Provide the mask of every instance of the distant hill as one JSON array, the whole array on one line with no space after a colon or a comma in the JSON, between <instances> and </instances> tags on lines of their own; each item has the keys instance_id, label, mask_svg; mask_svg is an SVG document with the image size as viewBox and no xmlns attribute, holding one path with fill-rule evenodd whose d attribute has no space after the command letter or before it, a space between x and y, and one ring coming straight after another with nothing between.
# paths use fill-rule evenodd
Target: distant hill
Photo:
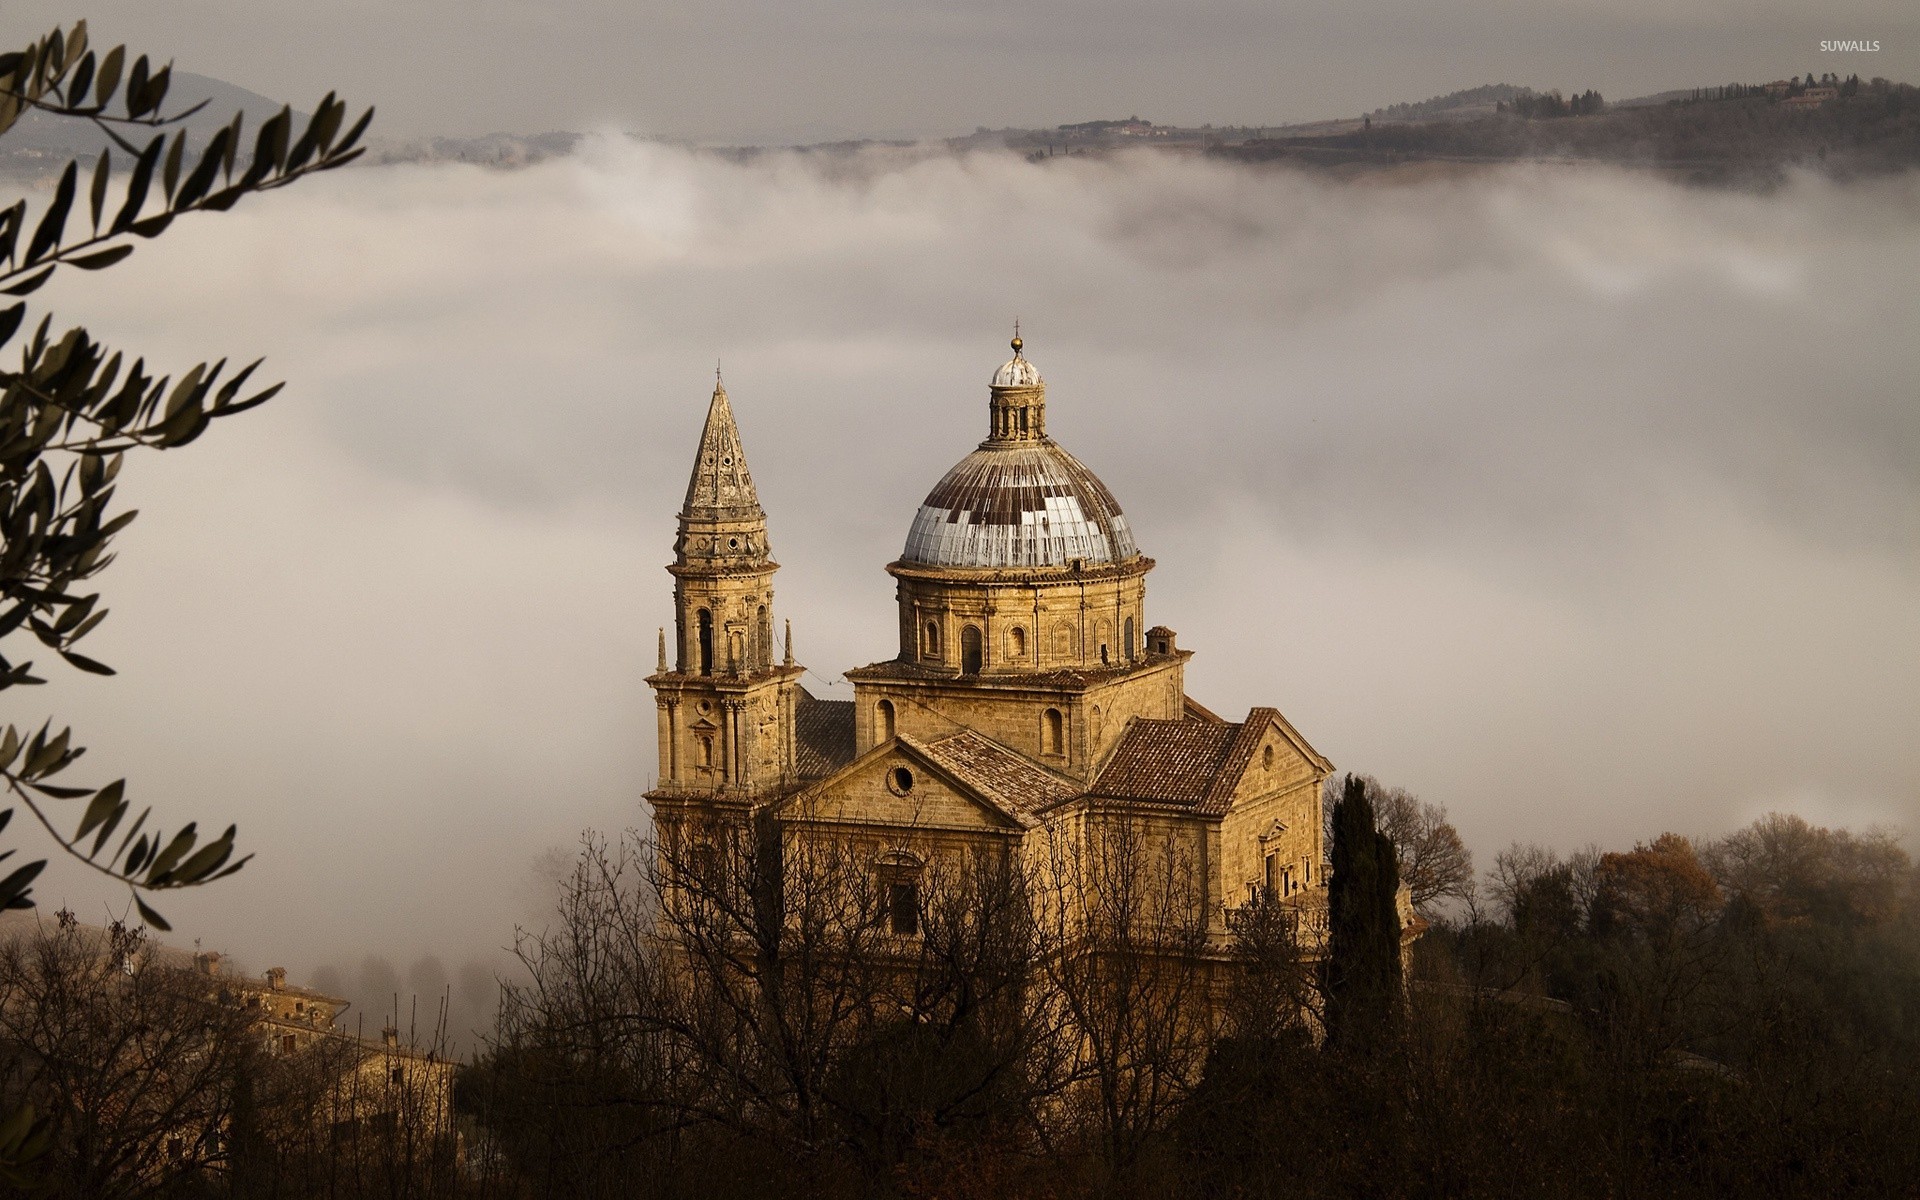
<instances>
[{"instance_id":1,"label":"distant hill","mask_svg":"<svg viewBox=\"0 0 1920 1200\"><path fill-rule=\"evenodd\" d=\"M1619 108L1641 107L1665 104L1690 98L1695 94L1695 89L1675 89L1645 96L1629 98L1615 102L1614 107Z\"/></svg>"},{"instance_id":2,"label":"distant hill","mask_svg":"<svg viewBox=\"0 0 1920 1200\"><path fill-rule=\"evenodd\" d=\"M33 174L62 167L70 158L90 162L113 143L92 122L31 111L0 139L0 171ZM282 109L282 103L224 81L187 72L174 71L164 111L180 112L205 99L207 106L184 122L191 148L204 145L217 129L229 123L237 111L246 113L245 129L254 130ZM118 126L122 136L135 145L144 145L155 132L141 127ZM296 110L296 119L304 126L305 114ZM251 150L250 142L243 147L243 153ZM124 153L115 148L116 158Z\"/></svg>"},{"instance_id":3,"label":"distant hill","mask_svg":"<svg viewBox=\"0 0 1920 1200\"><path fill-rule=\"evenodd\" d=\"M1533 95L1533 89L1504 83L1485 85L1453 92L1418 102L1402 102L1374 110L1369 116L1376 121L1404 121L1430 119L1452 119L1493 111L1499 102L1512 100L1521 95Z\"/></svg>"},{"instance_id":4,"label":"distant hill","mask_svg":"<svg viewBox=\"0 0 1920 1200\"><path fill-rule=\"evenodd\" d=\"M1481 163L1528 160L1595 161L1668 170L1698 182L1767 183L1792 166L1814 168L1839 178L1920 167L1920 87L1878 79L1865 83L1854 79L1822 96L1802 95L1803 87L1769 94L1766 85L1735 85L1662 94L1589 112L1570 107L1555 94L1526 91L1494 103L1503 110L1462 120L1448 114L1415 121L1374 122L1372 129L1347 127L1318 136L1277 136L1211 149L1222 157L1350 168L1421 162ZM1468 111L1471 106L1455 104L1442 113Z\"/></svg>"},{"instance_id":5,"label":"distant hill","mask_svg":"<svg viewBox=\"0 0 1920 1200\"><path fill-rule=\"evenodd\" d=\"M572 132L552 131L543 134L523 135L498 132L474 137L425 137L400 140L376 139L369 146L368 161L381 164L417 162L455 162L504 167L521 167L573 153L584 135Z\"/></svg>"}]
</instances>

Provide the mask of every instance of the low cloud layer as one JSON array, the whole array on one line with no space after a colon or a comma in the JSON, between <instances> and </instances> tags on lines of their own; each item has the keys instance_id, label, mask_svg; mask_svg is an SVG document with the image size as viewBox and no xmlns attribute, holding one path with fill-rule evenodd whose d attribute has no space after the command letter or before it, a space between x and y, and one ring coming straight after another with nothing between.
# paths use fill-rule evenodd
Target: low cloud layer
<instances>
[{"instance_id":1,"label":"low cloud layer","mask_svg":"<svg viewBox=\"0 0 1920 1200\"><path fill-rule=\"evenodd\" d=\"M1912 402L1920 364L1906 299L1920 270L1920 178L1841 188L1804 178L1769 196L1678 189L1641 174L1523 168L1368 185L1156 155L1032 165L1002 156L766 157L746 165L609 140L572 159L518 172L421 166L350 171L179 226L113 271L49 288L57 313L164 364L263 352L288 392L183 451L128 464L122 496L144 511L103 583L114 614L89 642L119 678L61 678L35 696L97 747L84 764L178 819L237 820L257 859L234 879L166 907L180 929L257 963L385 979L369 954L463 988L549 900L530 864L583 829L641 824L653 764L653 630L669 622L672 525L719 357L771 521L779 602L820 695L849 695L838 672L892 653L891 560L921 495L985 433L986 386L1016 314L1049 385L1050 429L1114 489L1155 569L1148 605L1196 651L1189 690L1222 712L1275 703L1334 761L1445 803L1483 861L1511 840L1622 845L1663 832L1718 833L1778 807L1824 822L1920 829L1920 419ZM73 871L57 872L42 900L103 903Z\"/></svg>"}]
</instances>

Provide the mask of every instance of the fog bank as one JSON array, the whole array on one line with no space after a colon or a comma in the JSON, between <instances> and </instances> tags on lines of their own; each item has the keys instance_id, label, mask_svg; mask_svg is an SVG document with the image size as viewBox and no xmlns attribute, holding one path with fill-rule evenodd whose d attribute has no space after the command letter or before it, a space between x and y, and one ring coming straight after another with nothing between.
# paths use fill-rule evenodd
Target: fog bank
<instances>
[{"instance_id":1,"label":"fog bank","mask_svg":"<svg viewBox=\"0 0 1920 1200\"><path fill-rule=\"evenodd\" d=\"M1188 690L1223 714L1274 703L1334 762L1445 803L1484 864L1509 840L1622 845L1664 831L1717 834L1776 807L1825 823L1920 825L1920 435L1910 297L1920 269L1920 179L1841 187L1806 177L1769 196L1687 190L1623 171L1525 168L1362 185L1155 155L1031 165L1001 156L764 157L747 164L605 139L579 157L513 173L449 166L347 171L178 226L110 272L48 287L54 312L155 363L262 354L288 391L186 450L128 463L121 498L142 510L101 584L114 614L88 642L118 678L57 677L30 698L84 735L90 779L122 775L169 820L236 821L256 860L235 878L163 906L184 937L363 988L370 954L459 990L464 965L488 965L548 900L528 865L581 830L641 823L653 762L653 630L672 619L664 562L718 357L771 523L778 603L818 695L849 695L838 672L892 653L892 560L920 496L984 434L986 387L1016 315L1049 386L1049 430L1105 479L1150 556L1149 612L1196 651ZM41 902L103 903L76 871L54 868Z\"/></svg>"}]
</instances>

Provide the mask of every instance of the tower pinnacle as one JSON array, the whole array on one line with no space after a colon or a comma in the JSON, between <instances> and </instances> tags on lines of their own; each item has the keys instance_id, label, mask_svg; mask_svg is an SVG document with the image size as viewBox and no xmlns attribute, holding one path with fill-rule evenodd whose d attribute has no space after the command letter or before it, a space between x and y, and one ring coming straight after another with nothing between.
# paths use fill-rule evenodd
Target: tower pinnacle
<instances>
[{"instance_id":1,"label":"tower pinnacle","mask_svg":"<svg viewBox=\"0 0 1920 1200\"><path fill-rule=\"evenodd\" d=\"M717 378L679 520L672 575L676 578L676 670L696 674L750 675L774 666L771 575L778 569L770 555L766 518L747 466L742 440L724 386Z\"/></svg>"},{"instance_id":2,"label":"tower pinnacle","mask_svg":"<svg viewBox=\"0 0 1920 1200\"><path fill-rule=\"evenodd\" d=\"M742 442L726 391L716 372L716 382L680 519L684 528L689 522L721 520L765 519L747 465Z\"/></svg>"}]
</instances>

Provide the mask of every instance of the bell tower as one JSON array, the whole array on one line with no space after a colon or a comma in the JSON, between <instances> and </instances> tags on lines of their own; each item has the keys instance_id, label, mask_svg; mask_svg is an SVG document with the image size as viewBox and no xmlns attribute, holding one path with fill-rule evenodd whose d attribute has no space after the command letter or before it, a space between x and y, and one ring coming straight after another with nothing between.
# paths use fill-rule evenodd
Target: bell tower
<instances>
[{"instance_id":1,"label":"bell tower","mask_svg":"<svg viewBox=\"0 0 1920 1200\"><path fill-rule=\"evenodd\" d=\"M782 648L776 649L771 578L779 566L770 556L766 516L757 496L727 392L717 376L678 524L674 561L667 569L674 578L675 629L671 656L664 628L660 633L658 670L649 679L658 704L660 794L725 793L742 801L776 793L794 779L794 716L802 669L793 662L790 627Z\"/></svg>"}]
</instances>

